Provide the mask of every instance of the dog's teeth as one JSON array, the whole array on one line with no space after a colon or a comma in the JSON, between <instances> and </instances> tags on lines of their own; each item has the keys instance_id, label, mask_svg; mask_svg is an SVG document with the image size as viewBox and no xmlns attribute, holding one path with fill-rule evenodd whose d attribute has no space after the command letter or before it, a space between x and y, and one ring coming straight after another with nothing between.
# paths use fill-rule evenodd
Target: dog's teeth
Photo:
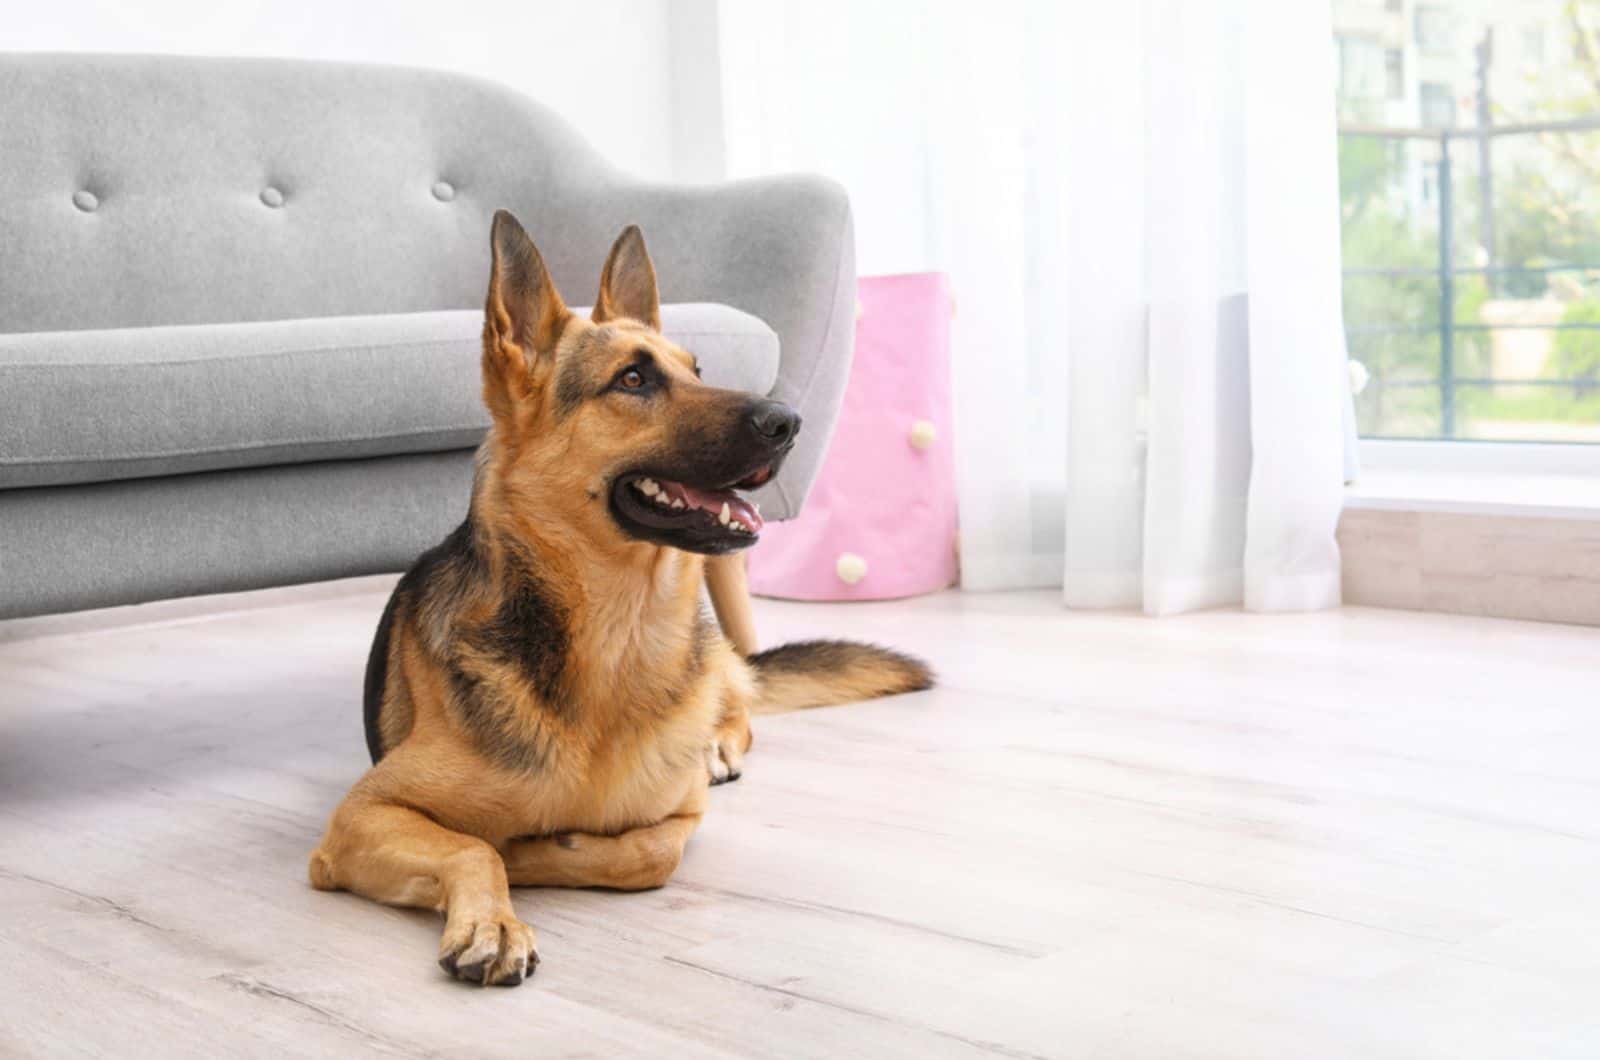
<instances>
[{"instance_id":1,"label":"dog's teeth","mask_svg":"<svg viewBox=\"0 0 1600 1060\"><path fill-rule=\"evenodd\" d=\"M718 518L720 524L724 526L728 526L731 518L731 509L729 504L725 502L721 509Z\"/></svg>"},{"instance_id":2,"label":"dog's teeth","mask_svg":"<svg viewBox=\"0 0 1600 1060\"><path fill-rule=\"evenodd\" d=\"M659 505L666 506L671 503L666 491L662 490L654 495L655 502Z\"/></svg>"},{"instance_id":3,"label":"dog's teeth","mask_svg":"<svg viewBox=\"0 0 1600 1060\"><path fill-rule=\"evenodd\" d=\"M675 509L681 509L686 506L684 501L680 498L674 498L671 503L671 507Z\"/></svg>"},{"instance_id":4,"label":"dog's teeth","mask_svg":"<svg viewBox=\"0 0 1600 1060\"><path fill-rule=\"evenodd\" d=\"M647 496L655 496L660 492L660 488L654 479L646 478L639 481L638 488Z\"/></svg>"}]
</instances>

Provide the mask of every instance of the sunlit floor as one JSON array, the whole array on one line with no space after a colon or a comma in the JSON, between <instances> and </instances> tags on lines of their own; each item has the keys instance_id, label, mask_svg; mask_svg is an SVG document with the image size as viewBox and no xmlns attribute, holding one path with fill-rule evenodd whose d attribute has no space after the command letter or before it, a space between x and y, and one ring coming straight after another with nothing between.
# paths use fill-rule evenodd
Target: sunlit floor
<instances>
[{"instance_id":1,"label":"sunlit floor","mask_svg":"<svg viewBox=\"0 0 1600 1060\"><path fill-rule=\"evenodd\" d=\"M652 894L520 890L516 906L542 935L539 973L515 991L450 982L434 964L438 919L308 888L304 862L331 807L365 764L359 700L363 659L389 580L371 580L127 613L0 626L0 1055L219 1056L356 1055L914 1057L1597 1057L1600 1038L1600 631L1361 609L1306 616L1203 615L1163 620L1063 612L1049 594L942 596L886 605L757 604L764 638L865 636L924 654L943 674L936 692L761 720L745 779L717 790L676 880Z\"/></svg>"}]
</instances>

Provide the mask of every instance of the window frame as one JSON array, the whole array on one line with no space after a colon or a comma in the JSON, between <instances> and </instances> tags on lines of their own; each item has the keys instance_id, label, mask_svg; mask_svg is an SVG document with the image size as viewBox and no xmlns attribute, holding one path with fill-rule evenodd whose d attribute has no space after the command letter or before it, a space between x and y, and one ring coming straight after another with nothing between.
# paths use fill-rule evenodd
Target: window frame
<instances>
[{"instance_id":1,"label":"window frame","mask_svg":"<svg viewBox=\"0 0 1600 1060\"><path fill-rule=\"evenodd\" d=\"M1357 440L1361 470L1457 474L1509 474L1600 477L1600 444L1498 441L1370 438L1362 437Z\"/></svg>"}]
</instances>

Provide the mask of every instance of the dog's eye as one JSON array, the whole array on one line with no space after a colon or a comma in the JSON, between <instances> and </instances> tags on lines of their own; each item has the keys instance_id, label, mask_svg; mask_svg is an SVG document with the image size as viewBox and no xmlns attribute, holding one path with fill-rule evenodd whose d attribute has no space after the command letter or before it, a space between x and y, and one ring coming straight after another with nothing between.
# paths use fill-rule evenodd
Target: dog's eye
<instances>
[{"instance_id":1,"label":"dog's eye","mask_svg":"<svg viewBox=\"0 0 1600 1060\"><path fill-rule=\"evenodd\" d=\"M641 372L637 369L630 368L623 373L619 378L619 382L622 387L626 389L638 389L644 386L645 380Z\"/></svg>"}]
</instances>

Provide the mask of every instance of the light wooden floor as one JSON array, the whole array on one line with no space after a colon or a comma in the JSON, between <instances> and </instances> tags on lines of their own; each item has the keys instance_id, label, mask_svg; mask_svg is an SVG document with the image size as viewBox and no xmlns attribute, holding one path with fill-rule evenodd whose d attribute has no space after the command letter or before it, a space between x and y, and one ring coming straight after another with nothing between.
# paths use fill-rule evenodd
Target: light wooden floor
<instances>
[{"instance_id":1,"label":"light wooden floor","mask_svg":"<svg viewBox=\"0 0 1600 1060\"><path fill-rule=\"evenodd\" d=\"M653 894L519 891L518 910L540 930L543 965L517 990L482 990L448 981L435 965L436 918L308 889L303 864L328 811L363 766L359 673L386 580L273 596L270 609L187 617L117 629L107 617L0 626L0 1055L215 1056L356 1055L914 1057L1600 1057L1600 631L1370 609L1278 618L1221 612L1170 620L1062 613L1049 595L944 596L890 605L757 605L768 640L815 633L874 637L925 654L944 674L942 689L902 699L761 720L746 778L721 790L674 883Z\"/></svg>"}]
</instances>

